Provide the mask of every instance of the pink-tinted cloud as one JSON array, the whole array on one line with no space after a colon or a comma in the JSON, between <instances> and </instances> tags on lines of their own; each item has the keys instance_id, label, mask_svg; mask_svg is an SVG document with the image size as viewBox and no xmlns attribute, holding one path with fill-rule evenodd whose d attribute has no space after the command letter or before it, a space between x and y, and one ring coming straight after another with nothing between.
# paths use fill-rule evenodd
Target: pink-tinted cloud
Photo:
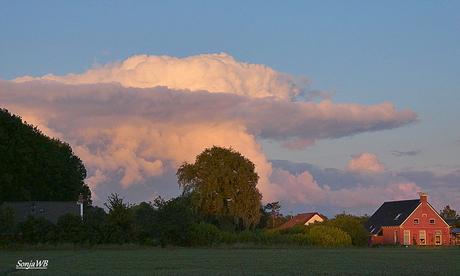
<instances>
[{"instance_id":1,"label":"pink-tinted cloud","mask_svg":"<svg viewBox=\"0 0 460 276\"><path fill-rule=\"evenodd\" d=\"M288 148L294 150L298 149L302 149L308 146L313 146L317 144L312 140L304 139L305 140L299 139L301 140L291 141L287 141L282 144L283 147Z\"/></svg>"},{"instance_id":2,"label":"pink-tinted cloud","mask_svg":"<svg viewBox=\"0 0 460 276\"><path fill-rule=\"evenodd\" d=\"M377 155L370 153L363 153L361 154L356 154L352 155L353 159L350 162L345 168L345 170L356 171L366 171L381 172L385 172L386 170L385 166L383 163L379 162Z\"/></svg>"},{"instance_id":3,"label":"pink-tinted cloud","mask_svg":"<svg viewBox=\"0 0 460 276\"><path fill-rule=\"evenodd\" d=\"M417 114L409 110L397 111L391 103L369 106L354 104L336 104L327 99L319 103L290 101L307 91L308 77L296 78L287 74L277 72L267 66L236 62L230 55L203 55L182 59L152 56L135 56L121 63L116 63L78 75L70 74L63 77L49 75L36 79L25 77L9 82L0 80L0 102L2 106L21 116L28 122L36 125L46 134L69 142L77 155L81 157L89 172L87 182L98 197L101 185L121 186L126 189L138 185L151 185L152 180L175 170L184 160L190 162L205 148L214 145L233 147L255 163L260 177L259 187L266 201L274 201L279 197L294 202L316 202L321 198L333 204L332 198L346 206L349 191L357 190L370 193L381 188L346 187L341 192L316 183L308 172L296 176L279 170L273 171L271 163L267 161L256 138L268 138L285 142L285 147L300 148L313 144L316 139L336 138L367 132L404 126L417 120ZM378 173L382 173L382 168L360 155L349 168L363 168ZM409 192L415 188L407 186L400 186ZM312 192L317 195L311 199Z\"/></svg>"},{"instance_id":4,"label":"pink-tinted cloud","mask_svg":"<svg viewBox=\"0 0 460 276\"><path fill-rule=\"evenodd\" d=\"M371 212L385 201L417 198L417 193L421 191L421 187L414 182L408 179L387 171L386 170L375 154L368 153L364 154L356 154L344 170L322 170L309 166L305 168L305 171L296 173L288 171L290 167L296 167L295 163L285 163L284 168L280 167L275 167L269 181L279 184L271 186L273 197L289 204L302 204L310 206L317 206L352 209L359 208ZM275 162L279 165L284 162Z\"/></svg>"}]
</instances>

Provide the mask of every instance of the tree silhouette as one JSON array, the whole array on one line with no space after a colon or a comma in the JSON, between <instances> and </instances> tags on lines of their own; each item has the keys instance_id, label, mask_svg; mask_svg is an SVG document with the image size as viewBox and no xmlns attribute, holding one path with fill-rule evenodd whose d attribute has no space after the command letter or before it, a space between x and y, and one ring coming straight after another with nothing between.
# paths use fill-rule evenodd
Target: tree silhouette
<instances>
[{"instance_id":1,"label":"tree silhouette","mask_svg":"<svg viewBox=\"0 0 460 276\"><path fill-rule=\"evenodd\" d=\"M21 121L20 117L9 113L8 110L0 108L0 203L7 201L19 201L46 200L65 201L76 200L78 195L82 193L86 199L90 200L91 195L89 187L83 182L86 177L86 170L82 162L73 152L69 144L63 142L58 139L46 137L38 128Z\"/></svg>"}]
</instances>

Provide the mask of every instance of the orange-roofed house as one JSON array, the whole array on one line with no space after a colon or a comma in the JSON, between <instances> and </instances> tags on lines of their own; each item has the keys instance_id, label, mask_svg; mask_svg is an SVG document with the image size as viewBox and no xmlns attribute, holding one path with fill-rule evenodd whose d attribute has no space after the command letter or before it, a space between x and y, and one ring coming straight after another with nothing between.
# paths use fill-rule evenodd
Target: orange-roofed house
<instances>
[{"instance_id":1,"label":"orange-roofed house","mask_svg":"<svg viewBox=\"0 0 460 276\"><path fill-rule=\"evenodd\" d=\"M372 215L366 223L365 227L370 233L370 245L379 244L387 244L398 243L406 245L438 245L451 244L450 237L450 227L446 222L427 201L427 193L420 193L420 199L398 201L386 202Z\"/></svg>"},{"instance_id":2,"label":"orange-roofed house","mask_svg":"<svg viewBox=\"0 0 460 276\"><path fill-rule=\"evenodd\" d=\"M308 225L317 222L323 222L324 220L322 216L316 212L312 213L307 213L299 214L294 217L277 228L281 229L290 228L299 223L301 223L305 225Z\"/></svg>"}]
</instances>

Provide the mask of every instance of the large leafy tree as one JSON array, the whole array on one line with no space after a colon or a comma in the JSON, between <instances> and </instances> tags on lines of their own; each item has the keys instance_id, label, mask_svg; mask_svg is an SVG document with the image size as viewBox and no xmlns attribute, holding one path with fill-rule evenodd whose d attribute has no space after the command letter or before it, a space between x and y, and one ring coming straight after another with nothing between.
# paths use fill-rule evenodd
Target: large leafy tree
<instances>
[{"instance_id":1,"label":"large leafy tree","mask_svg":"<svg viewBox=\"0 0 460 276\"><path fill-rule=\"evenodd\" d=\"M91 195L89 188L84 182L86 175L86 170L82 162L73 152L69 145L57 139L47 137L37 128L22 121L20 117L9 113L8 110L0 108L0 202L9 201L49 200L64 201L76 200L80 192L89 200Z\"/></svg>"},{"instance_id":2,"label":"large leafy tree","mask_svg":"<svg viewBox=\"0 0 460 276\"><path fill-rule=\"evenodd\" d=\"M229 222L238 227L248 228L256 225L259 221L261 215L260 211L262 195L256 187L259 177L255 170L255 164L235 150L214 146L215 147L205 149L201 154L197 156L194 164L190 164L185 162L181 165L176 174L178 177L179 184L183 189L184 194L190 195L195 211L204 213L208 219L218 221L221 226Z\"/></svg>"}]
</instances>

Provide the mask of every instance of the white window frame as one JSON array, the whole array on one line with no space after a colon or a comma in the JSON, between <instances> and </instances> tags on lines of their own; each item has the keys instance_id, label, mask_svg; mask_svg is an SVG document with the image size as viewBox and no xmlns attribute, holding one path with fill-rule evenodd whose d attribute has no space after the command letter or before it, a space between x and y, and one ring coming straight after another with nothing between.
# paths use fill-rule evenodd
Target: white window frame
<instances>
[{"instance_id":1,"label":"white window frame","mask_svg":"<svg viewBox=\"0 0 460 276\"><path fill-rule=\"evenodd\" d=\"M442 231L440 230L436 230L435 233L435 244L438 245L442 245ZM439 240L438 242L438 238L439 236Z\"/></svg>"},{"instance_id":2,"label":"white window frame","mask_svg":"<svg viewBox=\"0 0 460 276\"><path fill-rule=\"evenodd\" d=\"M410 245L411 243L410 230L404 230L404 245Z\"/></svg>"},{"instance_id":3,"label":"white window frame","mask_svg":"<svg viewBox=\"0 0 460 276\"><path fill-rule=\"evenodd\" d=\"M422 245L426 245L426 230L419 230L419 244Z\"/></svg>"}]
</instances>

